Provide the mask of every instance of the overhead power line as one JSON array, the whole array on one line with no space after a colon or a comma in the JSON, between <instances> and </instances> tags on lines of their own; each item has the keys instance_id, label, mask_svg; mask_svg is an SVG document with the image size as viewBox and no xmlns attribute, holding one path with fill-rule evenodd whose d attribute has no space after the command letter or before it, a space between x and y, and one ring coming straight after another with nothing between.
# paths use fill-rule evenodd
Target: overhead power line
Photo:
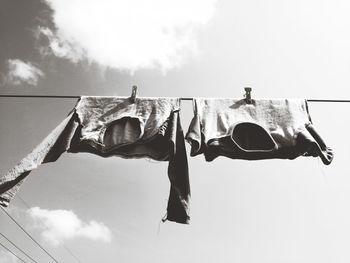
<instances>
[{"instance_id":1,"label":"overhead power line","mask_svg":"<svg viewBox=\"0 0 350 263\"><path fill-rule=\"evenodd\" d=\"M62 243L59 244L74 258L77 262L82 263L82 261L67 247ZM28 209L29 209L33 206L31 206L18 194L16 196L27 208ZM42 224L43 224L42 220L40 220Z\"/></svg>"},{"instance_id":2,"label":"overhead power line","mask_svg":"<svg viewBox=\"0 0 350 263\"><path fill-rule=\"evenodd\" d=\"M20 251L30 259L34 262L37 263L39 263L35 260L24 251L20 248L13 242L7 237L3 234L1 232L0 235L2 236L10 243L16 248Z\"/></svg>"},{"instance_id":3,"label":"overhead power line","mask_svg":"<svg viewBox=\"0 0 350 263\"><path fill-rule=\"evenodd\" d=\"M26 231L10 214L1 206L0 207L7 216L22 230L26 235L42 249L54 262L58 263L58 261L45 249Z\"/></svg>"},{"instance_id":4,"label":"overhead power line","mask_svg":"<svg viewBox=\"0 0 350 263\"><path fill-rule=\"evenodd\" d=\"M26 263L25 261L18 256L4 245L0 242L0 246L1 246L6 250L13 255L18 259L23 262Z\"/></svg>"}]
</instances>

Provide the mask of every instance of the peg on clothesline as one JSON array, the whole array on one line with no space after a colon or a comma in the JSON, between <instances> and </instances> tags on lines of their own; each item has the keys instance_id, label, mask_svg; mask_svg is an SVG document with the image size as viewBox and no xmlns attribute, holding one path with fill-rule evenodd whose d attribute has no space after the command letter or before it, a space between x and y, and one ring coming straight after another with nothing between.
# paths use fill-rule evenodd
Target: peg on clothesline
<instances>
[{"instance_id":1,"label":"peg on clothesline","mask_svg":"<svg viewBox=\"0 0 350 263\"><path fill-rule=\"evenodd\" d=\"M132 91L130 99L132 103L135 103L137 94L137 89L138 89L136 85L132 86Z\"/></svg>"},{"instance_id":2,"label":"peg on clothesline","mask_svg":"<svg viewBox=\"0 0 350 263\"><path fill-rule=\"evenodd\" d=\"M245 95L245 100L247 104L251 104L252 103L251 94L252 88L248 87L245 87L244 90L245 90L245 94L244 97Z\"/></svg>"}]
</instances>

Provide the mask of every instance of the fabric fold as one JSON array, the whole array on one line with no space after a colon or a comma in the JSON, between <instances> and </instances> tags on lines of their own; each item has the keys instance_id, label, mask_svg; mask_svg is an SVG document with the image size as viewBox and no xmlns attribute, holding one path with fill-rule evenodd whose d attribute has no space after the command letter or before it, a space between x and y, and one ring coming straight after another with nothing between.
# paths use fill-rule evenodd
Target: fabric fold
<instances>
[{"instance_id":1,"label":"fabric fold","mask_svg":"<svg viewBox=\"0 0 350 263\"><path fill-rule=\"evenodd\" d=\"M7 206L18 190L20 186L31 171L43 163L52 162L58 159L63 152L69 152L73 153L86 152L105 157L117 156L125 158L149 158L160 161L169 161L168 174L170 182L170 191L167 212L167 220L188 224L190 219L189 212L190 190L188 174L188 166L183 133L181 126L179 113L180 107L180 98L138 98L133 103L129 98L121 97L92 97L82 96L71 114L61 123L27 156L17 165L6 174L0 177L0 205Z\"/></svg>"},{"instance_id":2,"label":"fabric fold","mask_svg":"<svg viewBox=\"0 0 350 263\"><path fill-rule=\"evenodd\" d=\"M62 153L68 150L76 129L79 125L77 116L73 111L69 116L60 123L56 128L23 159L14 167L4 175L0 176L0 205L7 207L14 196L31 171L37 168L42 164L56 161Z\"/></svg>"},{"instance_id":3,"label":"fabric fold","mask_svg":"<svg viewBox=\"0 0 350 263\"><path fill-rule=\"evenodd\" d=\"M294 159L300 156L319 156L325 165L331 164L334 154L331 148L327 146L312 124L310 115L308 109L307 101L303 99L253 99L251 104L247 104L244 99L206 99L198 98L194 100L194 115L185 138L191 145L191 156L195 156L200 154L204 154L206 160L211 161L220 156L236 159L254 160L279 158L280 159Z\"/></svg>"}]
</instances>

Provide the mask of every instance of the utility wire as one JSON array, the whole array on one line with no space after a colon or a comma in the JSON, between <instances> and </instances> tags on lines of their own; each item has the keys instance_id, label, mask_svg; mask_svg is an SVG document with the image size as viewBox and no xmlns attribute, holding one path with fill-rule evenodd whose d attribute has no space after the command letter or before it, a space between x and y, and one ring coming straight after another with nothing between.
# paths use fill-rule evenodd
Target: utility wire
<instances>
[{"instance_id":1,"label":"utility wire","mask_svg":"<svg viewBox=\"0 0 350 263\"><path fill-rule=\"evenodd\" d=\"M74 258L77 262L82 263L82 261L67 247L62 243L59 244ZM31 206L18 194L17 193L16 197L21 200L22 204L23 203L29 210ZM40 220L42 224L44 224L42 220L40 219L38 220Z\"/></svg>"},{"instance_id":2,"label":"utility wire","mask_svg":"<svg viewBox=\"0 0 350 263\"><path fill-rule=\"evenodd\" d=\"M64 96L48 95L0 95L0 97L14 97L31 98L79 98L82 96L75 96L77 95L69 96Z\"/></svg>"},{"instance_id":3,"label":"utility wire","mask_svg":"<svg viewBox=\"0 0 350 263\"><path fill-rule=\"evenodd\" d=\"M37 263L39 263L35 260L20 248L13 242L7 237L3 234L1 232L0 235L2 236L10 243L25 255L34 262Z\"/></svg>"},{"instance_id":4,"label":"utility wire","mask_svg":"<svg viewBox=\"0 0 350 263\"><path fill-rule=\"evenodd\" d=\"M81 97L82 96L74 95L64 95L60 96L56 95L1 95L0 93L0 97L9 97L28 98L73 98L77 99ZM341 102L345 102L349 103L350 101L350 100L346 100L330 99L307 99L307 101L312 102L337 102L335 103ZM193 100L193 98L191 97L182 97L179 99L184 100Z\"/></svg>"},{"instance_id":5,"label":"utility wire","mask_svg":"<svg viewBox=\"0 0 350 263\"><path fill-rule=\"evenodd\" d=\"M0 246L1 246L6 250L13 255L18 259L23 262L26 263L25 261L18 256L4 245L0 242Z\"/></svg>"},{"instance_id":6,"label":"utility wire","mask_svg":"<svg viewBox=\"0 0 350 263\"><path fill-rule=\"evenodd\" d=\"M27 232L11 215L1 206L0 207L4 212L18 227L33 241L50 257L54 262L58 263L58 261L46 250Z\"/></svg>"},{"instance_id":7,"label":"utility wire","mask_svg":"<svg viewBox=\"0 0 350 263\"><path fill-rule=\"evenodd\" d=\"M337 100L321 99L307 99L308 102L348 102L346 103L350 102L350 100Z\"/></svg>"}]
</instances>

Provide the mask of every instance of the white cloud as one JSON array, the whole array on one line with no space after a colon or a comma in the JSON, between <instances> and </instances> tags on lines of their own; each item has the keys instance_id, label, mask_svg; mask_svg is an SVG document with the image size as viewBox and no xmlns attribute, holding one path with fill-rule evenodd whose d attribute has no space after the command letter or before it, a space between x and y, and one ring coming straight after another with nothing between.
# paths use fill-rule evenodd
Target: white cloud
<instances>
[{"instance_id":1,"label":"white cloud","mask_svg":"<svg viewBox=\"0 0 350 263\"><path fill-rule=\"evenodd\" d=\"M87 223L83 222L74 212L66 210L50 210L42 209L38 207L33 207L28 210L28 213L35 222L35 226L42 229L42 238L54 245L59 245L62 241L67 240L73 239L78 237L85 238L98 241L107 242L111 242L111 233L109 229L102 223L94 221L91 221Z\"/></svg>"},{"instance_id":2,"label":"white cloud","mask_svg":"<svg viewBox=\"0 0 350 263\"><path fill-rule=\"evenodd\" d=\"M0 263L16 263L20 261L13 255L10 252L6 251L1 251L0 249Z\"/></svg>"},{"instance_id":3,"label":"white cloud","mask_svg":"<svg viewBox=\"0 0 350 263\"><path fill-rule=\"evenodd\" d=\"M198 29L209 21L215 10L215 4L217 0L105 0L46 0L55 12L53 16L57 29L55 36L48 28L40 29L42 33L48 37L52 52L58 56L68 58L74 61L85 58L104 66L127 70L131 72L141 68L159 68L164 72L172 68L180 66L186 57L197 52L196 40L195 36Z\"/></svg>"},{"instance_id":4,"label":"white cloud","mask_svg":"<svg viewBox=\"0 0 350 263\"><path fill-rule=\"evenodd\" d=\"M79 46L79 45L72 40L69 41L64 39L64 37L59 37L52 32L49 28L39 27L39 34L46 36L49 41L49 49L43 48L45 49L41 49L41 52L45 55L51 52L56 56L69 59L76 63L84 57L84 53L83 51Z\"/></svg>"},{"instance_id":5,"label":"white cloud","mask_svg":"<svg viewBox=\"0 0 350 263\"><path fill-rule=\"evenodd\" d=\"M25 62L21 60L17 59L10 59L7 61L8 65L8 72L6 77L5 78L5 82L14 85L20 85L24 83L35 86L37 83L39 78L44 76L44 73L38 68L29 62Z\"/></svg>"}]
</instances>

